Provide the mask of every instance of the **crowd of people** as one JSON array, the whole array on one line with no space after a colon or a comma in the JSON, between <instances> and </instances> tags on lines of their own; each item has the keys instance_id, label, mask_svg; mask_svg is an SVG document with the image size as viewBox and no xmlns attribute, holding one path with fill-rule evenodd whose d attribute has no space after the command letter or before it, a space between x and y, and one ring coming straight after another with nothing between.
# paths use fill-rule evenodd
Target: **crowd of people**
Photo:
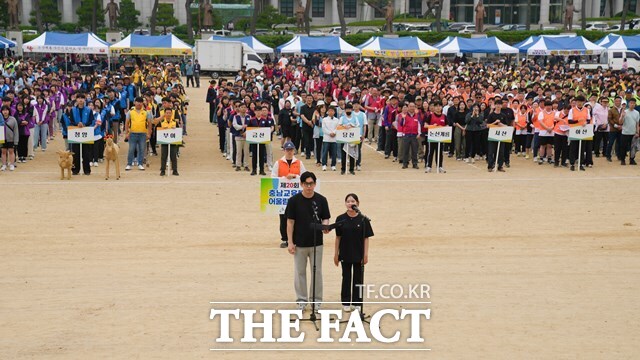
<instances>
[{"instance_id":1,"label":"crowd of people","mask_svg":"<svg viewBox=\"0 0 640 360\"><path fill-rule=\"evenodd\" d=\"M511 157L521 157L537 163L582 170L594 166L594 155L612 162L614 158L622 165L635 165L635 155L640 146L638 140L638 112L634 107L640 95L640 86L635 75L605 70L576 69L559 57L547 62L540 59L527 59L515 64L502 60L491 63L466 63L460 58L437 65L425 63L420 69L397 67L383 62L313 56L307 57L282 55L279 59L266 63L262 70L241 71L231 80L211 81L206 100L210 105L209 120L218 126L220 151L237 171L245 170L254 175L274 161L270 148L258 151L259 170L253 162L251 170L247 164L254 151L253 145L247 148L244 133L247 126L270 126L280 146L289 140L295 145L295 154L303 154L306 160L312 159L324 171L336 171L339 161L342 174L354 174L362 168L362 143L368 143L403 168L424 166L427 173L435 168L434 157L440 172L444 172L445 157L470 163L484 160L488 170L504 171L512 165ZM514 126L513 141L500 146L487 139L490 126ZM427 139L428 128L437 126L452 126L452 142L439 147ZM335 144L336 127L360 127L360 144ZM579 144L577 140L569 140L568 131L572 125L593 127L594 137Z\"/></svg>"},{"instance_id":2,"label":"crowd of people","mask_svg":"<svg viewBox=\"0 0 640 360\"><path fill-rule=\"evenodd\" d=\"M5 141L2 145L2 171L15 171L17 167L36 159L38 151L47 152L48 144L58 135L65 140L65 147L74 153L73 174L90 175L92 169L104 161L103 156L105 138L111 137L115 143L129 142L126 171L136 167L140 170L145 170L148 156L158 156L157 129L181 127L183 135L187 135L187 114L189 101L183 86L180 67L170 62L133 60L130 67L123 63L110 71L106 68L83 76L78 69L67 72L53 59L29 60L18 57L6 57L1 60L0 95L2 102L0 125L5 129ZM94 127L93 143L80 144L67 142L68 130L72 127L88 127ZM172 175L179 175L177 165L179 146L171 146L171 155L163 144L160 173L165 176L167 157L171 157Z\"/></svg>"}]
</instances>

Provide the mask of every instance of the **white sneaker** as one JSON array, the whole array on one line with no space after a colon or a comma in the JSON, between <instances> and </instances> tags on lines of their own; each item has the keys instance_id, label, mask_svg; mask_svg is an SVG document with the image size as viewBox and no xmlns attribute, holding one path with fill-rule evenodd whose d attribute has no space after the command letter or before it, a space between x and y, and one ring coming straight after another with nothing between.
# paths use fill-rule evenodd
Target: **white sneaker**
<instances>
[{"instance_id":1,"label":"white sneaker","mask_svg":"<svg viewBox=\"0 0 640 360\"><path fill-rule=\"evenodd\" d=\"M470 163L470 159L468 158L466 158L464 159L465 163Z\"/></svg>"},{"instance_id":2,"label":"white sneaker","mask_svg":"<svg viewBox=\"0 0 640 360\"><path fill-rule=\"evenodd\" d=\"M6 165L2 165L0 168L0 171L6 171L7 167Z\"/></svg>"},{"instance_id":3,"label":"white sneaker","mask_svg":"<svg viewBox=\"0 0 640 360\"><path fill-rule=\"evenodd\" d=\"M537 156L533 158L533 162L538 162L538 157Z\"/></svg>"},{"instance_id":4,"label":"white sneaker","mask_svg":"<svg viewBox=\"0 0 640 360\"><path fill-rule=\"evenodd\" d=\"M322 171L326 171L327 169L327 167L326 166L322 166Z\"/></svg>"},{"instance_id":5,"label":"white sneaker","mask_svg":"<svg viewBox=\"0 0 640 360\"><path fill-rule=\"evenodd\" d=\"M471 160L471 164L474 164L475 163L475 159L472 158Z\"/></svg>"},{"instance_id":6,"label":"white sneaker","mask_svg":"<svg viewBox=\"0 0 640 360\"><path fill-rule=\"evenodd\" d=\"M94 167L98 167L99 163L100 162L94 162Z\"/></svg>"},{"instance_id":7,"label":"white sneaker","mask_svg":"<svg viewBox=\"0 0 640 360\"><path fill-rule=\"evenodd\" d=\"M332 171L336 171L336 167L334 166L332 166L331 169Z\"/></svg>"},{"instance_id":8,"label":"white sneaker","mask_svg":"<svg viewBox=\"0 0 640 360\"><path fill-rule=\"evenodd\" d=\"M425 171L425 173L430 173L431 171L431 167L427 167Z\"/></svg>"},{"instance_id":9,"label":"white sneaker","mask_svg":"<svg viewBox=\"0 0 640 360\"><path fill-rule=\"evenodd\" d=\"M15 169L15 166L12 164L9 165L9 170L12 171L16 170Z\"/></svg>"},{"instance_id":10,"label":"white sneaker","mask_svg":"<svg viewBox=\"0 0 640 360\"><path fill-rule=\"evenodd\" d=\"M444 168L440 167L439 170L440 173L446 173L446 170Z\"/></svg>"},{"instance_id":11,"label":"white sneaker","mask_svg":"<svg viewBox=\"0 0 640 360\"><path fill-rule=\"evenodd\" d=\"M131 170L131 165L127 165L125 168L126 172L127 171Z\"/></svg>"},{"instance_id":12,"label":"white sneaker","mask_svg":"<svg viewBox=\"0 0 640 360\"><path fill-rule=\"evenodd\" d=\"M90 167L93 167L94 166L92 161L91 163L90 161Z\"/></svg>"},{"instance_id":13,"label":"white sneaker","mask_svg":"<svg viewBox=\"0 0 640 360\"><path fill-rule=\"evenodd\" d=\"M343 306L343 312L351 312L352 310L351 306Z\"/></svg>"},{"instance_id":14,"label":"white sneaker","mask_svg":"<svg viewBox=\"0 0 640 360\"><path fill-rule=\"evenodd\" d=\"M227 160L231 160L231 156L227 156L226 160L227 158Z\"/></svg>"},{"instance_id":15,"label":"white sneaker","mask_svg":"<svg viewBox=\"0 0 640 360\"><path fill-rule=\"evenodd\" d=\"M145 170L145 167L142 165L138 165L138 169L141 170Z\"/></svg>"},{"instance_id":16,"label":"white sneaker","mask_svg":"<svg viewBox=\"0 0 640 360\"><path fill-rule=\"evenodd\" d=\"M361 166L359 165L357 165L356 168L357 171L361 171Z\"/></svg>"},{"instance_id":17,"label":"white sneaker","mask_svg":"<svg viewBox=\"0 0 640 360\"><path fill-rule=\"evenodd\" d=\"M224 152L222 155L223 158L226 158L227 156L226 152L225 154Z\"/></svg>"},{"instance_id":18,"label":"white sneaker","mask_svg":"<svg viewBox=\"0 0 640 360\"><path fill-rule=\"evenodd\" d=\"M353 307L352 311L355 311L353 312L357 311L361 313L362 309L361 311L361 306L353 306L352 309Z\"/></svg>"}]
</instances>

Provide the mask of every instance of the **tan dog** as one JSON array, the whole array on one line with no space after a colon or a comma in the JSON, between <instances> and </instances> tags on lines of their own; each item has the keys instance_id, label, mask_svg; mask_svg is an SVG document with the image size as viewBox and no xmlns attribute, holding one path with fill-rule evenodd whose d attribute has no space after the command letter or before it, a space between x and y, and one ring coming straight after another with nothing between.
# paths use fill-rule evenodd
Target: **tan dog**
<instances>
[{"instance_id":1,"label":"tan dog","mask_svg":"<svg viewBox=\"0 0 640 360\"><path fill-rule=\"evenodd\" d=\"M114 143L112 137L105 137L105 143L104 156L106 163L106 180L110 179L109 178L109 172L110 162L114 161L116 170L116 177L118 181L120 178L120 170L118 154L119 154L119 148L118 144Z\"/></svg>"},{"instance_id":2,"label":"tan dog","mask_svg":"<svg viewBox=\"0 0 640 360\"><path fill-rule=\"evenodd\" d=\"M73 158L74 152L60 150L56 152L59 156L58 163L61 169L61 180L64 180L65 176L64 173L66 168L68 173L67 176L67 180L71 179L73 164Z\"/></svg>"}]
</instances>

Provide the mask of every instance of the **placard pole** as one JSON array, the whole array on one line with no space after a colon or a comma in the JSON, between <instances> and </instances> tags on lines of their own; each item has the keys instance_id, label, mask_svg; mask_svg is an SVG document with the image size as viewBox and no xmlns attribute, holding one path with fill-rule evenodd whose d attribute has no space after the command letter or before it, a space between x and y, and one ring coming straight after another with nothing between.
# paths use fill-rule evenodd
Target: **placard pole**
<instances>
[{"instance_id":1,"label":"placard pole","mask_svg":"<svg viewBox=\"0 0 640 360\"><path fill-rule=\"evenodd\" d=\"M579 140L578 157L578 168L580 169L581 164L581 160L582 152L581 151L582 139Z\"/></svg>"},{"instance_id":2,"label":"placard pole","mask_svg":"<svg viewBox=\"0 0 640 360\"><path fill-rule=\"evenodd\" d=\"M497 148L495 156L495 160L493 172L497 172L498 165L498 161L499 153L501 143L502 142L498 141Z\"/></svg>"},{"instance_id":3,"label":"placard pole","mask_svg":"<svg viewBox=\"0 0 640 360\"><path fill-rule=\"evenodd\" d=\"M435 154L436 160L437 173L440 173L440 166L439 162L440 148L441 144L442 143L438 142L437 147L437 153Z\"/></svg>"}]
</instances>

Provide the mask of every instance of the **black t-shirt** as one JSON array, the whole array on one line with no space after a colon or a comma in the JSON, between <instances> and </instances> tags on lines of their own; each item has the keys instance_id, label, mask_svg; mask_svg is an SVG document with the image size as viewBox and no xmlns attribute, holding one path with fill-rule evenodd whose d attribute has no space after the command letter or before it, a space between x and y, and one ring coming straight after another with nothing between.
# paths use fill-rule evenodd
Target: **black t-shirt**
<instances>
[{"instance_id":1,"label":"black t-shirt","mask_svg":"<svg viewBox=\"0 0 640 360\"><path fill-rule=\"evenodd\" d=\"M309 106L305 104L300 109L300 114L305 116L307 120L311 121L313 119L313 115L315 111L315 106ZM313 127L308 125L308 124L304 122L303 121L302 126L304 130L312 131Z\"/></svg>"},{"instance_id":2,"label":"black t-shirt","mask_svg":"<svg viewBox=\"0 0 640 360\"><path fill-rule=\"evenodd\" d=\"M285 212L287 219L295 220L293 235L293 243L299 247L313 247L314 241L314 234L311 228L311 223L318 223L314 218L314 201L317 208L317 212L320 220L331 219L328 203L325 197L315 192L312 198L305 198L301 192L289 198ZM316 230L316 246L323 245L323 235L322 230Z\"/></svg>"},{"instance_id":3,"label":"black t-shirt","mask_svg":"<svg viewBox=\"0 0 640 360\"><path fill-rule=\"evenodd\" d=\"M372 237L374 234L369 221L363 219L362 215L358 214L356 217L352 217L345 213L337 216L336 223L341 223L341 226L336 228L336 235L341 237L339 248L339 260L349 263L359 263L363 260L364 238ZM363 229L363 223L364 225L364 232Z\"/></svg>"},{"instance_id":4,"label":"black t-shirt","mask_svg":"<svg viewBox=\"0 0 640 360\"><path fill-rule=\"evenodd\" d=\"M487 124L491 124L498 120L503 124L505 125L509 125L508 121L505 114L501 112L502 113L497 113L493 110L487 117Z\"/></svg>"}]
</instances>

